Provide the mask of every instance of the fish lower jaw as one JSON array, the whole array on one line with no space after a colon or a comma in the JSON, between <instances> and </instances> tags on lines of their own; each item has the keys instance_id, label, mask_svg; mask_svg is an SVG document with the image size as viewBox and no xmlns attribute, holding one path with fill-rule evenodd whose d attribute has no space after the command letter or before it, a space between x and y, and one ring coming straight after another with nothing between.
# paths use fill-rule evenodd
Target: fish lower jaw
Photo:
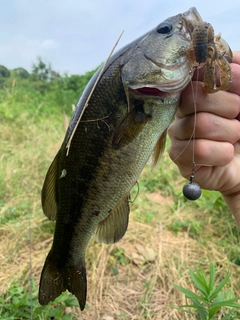
<instances>
[{"instance_id":1,"label":"fish lower jaw","mask_svg":"<svg viewBox=\"0 0 240 320\"><path fill-rule=\"evenodd\" d=\"M163 91L159 89L156 87L140 87L142 88L132 89L131 90L131 91L136 98L137 99L152 100L156 102L154 103L158 103L158 101L165 103L171 102L174 100L178 100L181 92L179 90L175 92L174 90L169 92L167 91Z\"/></svg>"},{"instance_id":2,"label":"fish lower jaw","mask_svg":"<svg viewBox=\"0 0 240 320\"><path fill-rule=\"evenodd\" d=\"M144 87L140 88L133 90L138 94L146 96L157 97L165 98L163 97L165 97L167 93L162 91L155 87Z\"/></svg>"},{"instance_id":3,"label":"fish lower jaw","mask_svg":"<svg viewBox=\"0 0 240 320\"><path fill-rule=\"evenodd\" d=\"M141 96L157 98L159 98L163 99L168 96L174 94L176 94L182 91L188 84L191 80L193 74L192 69L191 67L186 69L183 74L185 75L178 78L179 79L174 79L170 80L170 79L166 77L165 81L161 83L155 84L157 85L147 84L142 86L138 85L133 85L129 86L128 90L129 90L136 95Z\"/></svg>"}]
</instances>

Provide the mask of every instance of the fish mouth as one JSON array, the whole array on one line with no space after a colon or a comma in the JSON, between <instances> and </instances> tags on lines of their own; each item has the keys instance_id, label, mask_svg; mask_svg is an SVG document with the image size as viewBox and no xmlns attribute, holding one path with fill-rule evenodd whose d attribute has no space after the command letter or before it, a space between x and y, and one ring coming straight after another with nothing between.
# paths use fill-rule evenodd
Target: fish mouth
<instances>
[{"instance_id":1,"label":"fish mouth","mask_svg":"<svg viewBox=\"0 0 240 320\"><path fill-rule=\"evenodd\" d=\"M180 94L179 93L175 93L171 92L171 93L163 91L155 87L142 87L137 89L133 89L129 90L138 98L143 97L146 99L146 98L159 100L163 102L164 102L166 98L167 100L171 97L172 98L178 98L176 97Z\"/></svg>"},{"instance_id":2,"label":"fish mouth","mask_svg":"<svg viewBox=\"0 0 240 320\"><path fill-rule=\"evenodd\" d=\"M129 88L134 91L138 94L158 98L162 98L169 94L176 93L181 91L187 86L190 81L192 77L192 64L188 59L183 62L170 66L166 66L163 68L159 68L159 80L153 79L153 83L146 83L130 85Z\"/></svg>"},{"instance_id":3,"label":"fish mouth","mask_svg":"<svg viewBox=\"0 0 240 320\"><path fill-rule=\"evenodd\" d=\"M143 88L135 89L134 91L141 95L148 96L156 97L160 97L162 98L166 96L166 92L164 92L158 89L159 88L151 87L141 87Z\"/></svg>"}]
</instances>

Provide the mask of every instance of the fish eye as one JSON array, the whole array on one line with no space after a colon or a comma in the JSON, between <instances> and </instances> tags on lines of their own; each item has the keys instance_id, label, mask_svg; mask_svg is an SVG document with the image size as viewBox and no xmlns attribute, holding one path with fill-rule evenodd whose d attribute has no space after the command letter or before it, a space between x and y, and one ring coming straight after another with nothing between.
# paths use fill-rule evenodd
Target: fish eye
<instances>
[{"instance_id":1,"label":"fish eye","mask_svg":"<svg viewBox=\"0 0 240 320\"><path fill-rule=\"evenodd\" d=\"M168 34L172 29L172 24L166 21L164 22L163 22L158 26L157 31L160 34Z\"/></svg>"}]
</instances>

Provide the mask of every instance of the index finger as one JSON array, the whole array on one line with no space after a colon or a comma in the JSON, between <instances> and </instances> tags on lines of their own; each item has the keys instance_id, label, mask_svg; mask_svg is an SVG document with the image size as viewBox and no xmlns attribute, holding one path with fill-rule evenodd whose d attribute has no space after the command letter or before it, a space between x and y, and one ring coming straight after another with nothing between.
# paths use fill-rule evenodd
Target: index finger
<instances>
[{"instance_id":1,"label":"index finger","mask_svg":"<svg viewBox=\"0 0 240 320\"><path fill-rule=\"evenodd\" d=\"M231 64L232 76L232 83L230 87L227 91L233 93L238 94L236 95L240 96L240 64L234 63ZM239 59L239 63L240 63L240 53L239 56L237 59Z\"/></svg>"},{"instance_id":2,"label":"index finger","mask_svg":"<svg viewBox=\"0 0 240 320\"><path fill-rule=\"evenodd\" d=\"M240 65L240 51L233 51L233 58L232 63L235 63Z\"/></svg>"},{"instance_id":3,"label":"index finger","mask_svg":"<svg viewBox=\"0 0 240 320\"><path fill-rule=\"evenodd\" d=\"M223 91L219 91L213 94L208 94L204 92L203 87L203 83L194 81L191 85L191 83L186 87L181 96L180 104L175 117L181 118L194 113L194 106L196 103L197 112L208 112L229 119L233 119L237 117L240 112L240 97L236 94L228 92Z\"/></svg>"},{"instance_id":4,"label":"index finger","mask_svg":"<svg viewBox=\"0 0 240 320\"><path fill-rule=\"evenodd\" d=\"M231 64L230 64L232 69L233 75L233 79L237 77L235 76L239 77L240 71L240 51L233 51L233 55ZM203 81L204 73L204 67L200 68L196 68L192 79L196 81ZM233 91L234 93L235 91L235 86ZM240 92L235 92L239 94ZM232 93L232 90L228 90L231 91ZM239 89L239 86L238 87Z\"/></svg>"}]
</instances>

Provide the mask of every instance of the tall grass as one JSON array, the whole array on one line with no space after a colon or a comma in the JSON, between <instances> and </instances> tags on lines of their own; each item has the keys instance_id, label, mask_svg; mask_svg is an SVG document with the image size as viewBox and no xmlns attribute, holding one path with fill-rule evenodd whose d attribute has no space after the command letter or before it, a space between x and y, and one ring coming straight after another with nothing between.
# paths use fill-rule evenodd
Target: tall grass
<instances>
[{"instance_id":1,"label":"tall grass","mask_svg":"<svg viewBox=\"0 0 240 320\"><path fill-rule=\"evenodd\" d=\"M82 314L71 295L66 293L50 306L43 308L37 303L37 287L42 266L51 244L54 225L42 213L40 199L41 187L47 170L62 141L65 129L64 124L63 109L49 101L36 97L36 101L25 92L20 93L18 98L10 92L0 104L0 130L1 134L0 175L0 299L1 319L29 319L31 303L33 307L33 319L49 319L53 316L57 319L100 319L104 320L123 319L197 319L192 315L186 316L182 311L174 307L186 304L186 298L175 288L173 284L195 291L188 270L202 268L208 273L210 263L214 262L216 266L216 280L222 280L230 270L231 275L225 287L240 296L239 269L240 254L239 243L239 232L231 215L218 193L205 191L200 199L194 203L185 201L181 192L184 181L180 176L176 167L165 152L160 165L154 173L146 166L139 180L139 193L131 206L131 214L129 227L125 236L119 243L109 246L101 245L92 241L86 253L88 277L87 309ZM30 289L31 277L33 281L33 296L31 301ZM132 200L138 191L136 186L132 193ZM67 107L67 114L71 114L71 103ZM18 314L16 310L21 310L24 304L24 312ZM32 274L30 268L30 261L32 265Z\"/></svg>"}]
</instances>

